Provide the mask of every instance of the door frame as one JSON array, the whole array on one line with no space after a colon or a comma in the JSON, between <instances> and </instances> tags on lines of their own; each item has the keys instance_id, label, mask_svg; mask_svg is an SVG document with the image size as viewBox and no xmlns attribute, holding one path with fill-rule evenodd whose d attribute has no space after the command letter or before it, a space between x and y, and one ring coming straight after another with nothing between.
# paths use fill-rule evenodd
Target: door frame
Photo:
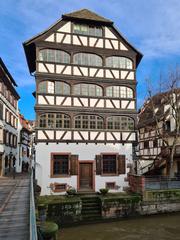
<instances>
[{"instance_id":1,"label":"door frame","mask_svg":"<svg viewBox=\"0 0 180 240\"><path fill-rule=\"evenodd\" d=\"M77 184L77 191L80 191L80 164L83 163L81 164L85 163L92 164L92 187L91 191L95 191L95 167L94 167L95 165L93 160L83 160L81 161L82 160L78 161L78 176L76 177L78 177L77 181L78 179Z\"/></svg>"}]
</instances>

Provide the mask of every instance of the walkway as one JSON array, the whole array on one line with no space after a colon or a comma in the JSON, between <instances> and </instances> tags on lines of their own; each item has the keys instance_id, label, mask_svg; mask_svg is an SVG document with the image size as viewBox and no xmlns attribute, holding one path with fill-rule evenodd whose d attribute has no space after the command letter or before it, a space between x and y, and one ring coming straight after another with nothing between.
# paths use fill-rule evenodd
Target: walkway
<instances>
[{"instance_id":1,"label":"walkway","mask_svg":"<svg viewBox=\"0 0 180 240\"><path fill-rule=\"evenodd\" d=\"M0 239L7 240L29 240L29 213L30 183L30 179L28 175L18 175L14 181L12 177L0 178Z\"/></svg>"}]
</instances>

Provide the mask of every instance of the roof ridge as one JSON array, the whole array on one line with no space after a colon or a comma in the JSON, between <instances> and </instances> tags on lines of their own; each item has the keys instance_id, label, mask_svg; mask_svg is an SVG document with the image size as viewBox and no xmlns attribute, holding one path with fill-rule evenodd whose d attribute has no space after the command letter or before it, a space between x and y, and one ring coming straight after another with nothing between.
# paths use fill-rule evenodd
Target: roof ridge
<instances>
[{"instance_id":1,"label":"roof ridge","mask_svg":"<svg viewBox=\"0 0 180 240\"><path fill-rule=\"evenodd\" d=\"M84 8L73 12L72 12L65 14L62 15L62 18L69 18L84 19L94 21L108 23L112 23L110 24L114 23L110 20L106 18L105 18L98 14L88 9Z\"/></svg>"}]
</instances>

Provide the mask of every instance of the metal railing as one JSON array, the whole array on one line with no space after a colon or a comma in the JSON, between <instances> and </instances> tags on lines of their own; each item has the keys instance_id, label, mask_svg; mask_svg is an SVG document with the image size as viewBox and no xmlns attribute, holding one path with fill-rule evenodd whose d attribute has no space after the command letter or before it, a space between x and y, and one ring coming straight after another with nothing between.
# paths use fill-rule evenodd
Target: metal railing
<instances>
[{"instance_id":1,"label":"metal railing","mask_svg":"<svg viewBox=\"0 0 180 240\"><path fill-rule=\"evenodd\" d=\"M34 186L33 182L34 184L33 177L33 171L31 172L30 187L30 240L36 240L38 239L37 234L36 218L35 209L34 193Z\"/></svg>"},{"instance_id":2,"label":"metal railing","mask_svg":"<svg viewBox=\"0 0 180 240\"><path fill-rule=\"evenodd\" d=\"M147 176L149 177L145 177L145 190L159 190L176 189L180 189L180 177L176 177L172 178L165 176Z\"/></svg>"}]
</instances>

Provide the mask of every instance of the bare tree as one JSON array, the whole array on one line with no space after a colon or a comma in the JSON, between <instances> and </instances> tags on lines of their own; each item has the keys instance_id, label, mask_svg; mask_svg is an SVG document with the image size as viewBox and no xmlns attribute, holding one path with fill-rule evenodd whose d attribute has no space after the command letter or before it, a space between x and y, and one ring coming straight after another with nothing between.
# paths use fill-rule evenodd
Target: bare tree
<instances>
[{"instance_id":1,"label":"bare tree","mask_svg":"<svg viewBox=\"0 0 180 240\"><path fill-rule=\"evenodd\" d=\"M149 111L151 111L155 129L157 138L162 139L163 146L165 147L167 153L166 158L168 169L168 173L170 177L173 177L174 171L173 173L173 169L175 150L177 145L180 140L180 82L180 70L177 66L176 69L169 71L168 77L164 78L160 74L160 80L159 84L161 92L155 95L153 94L154 90L153 89L151 80L148 79L147 82L148 87L147 88L149 99L148 103ZM165 128L167 120L168 118L171 124L171 129ZM156 157L155 160L162 158L162 153ZM162 79L164 79L164 83L162 85ZM161 91L163 87L163 92ZM157 105L157 101L159 101L158 103Z\"/></svg>"}]
</instances>

